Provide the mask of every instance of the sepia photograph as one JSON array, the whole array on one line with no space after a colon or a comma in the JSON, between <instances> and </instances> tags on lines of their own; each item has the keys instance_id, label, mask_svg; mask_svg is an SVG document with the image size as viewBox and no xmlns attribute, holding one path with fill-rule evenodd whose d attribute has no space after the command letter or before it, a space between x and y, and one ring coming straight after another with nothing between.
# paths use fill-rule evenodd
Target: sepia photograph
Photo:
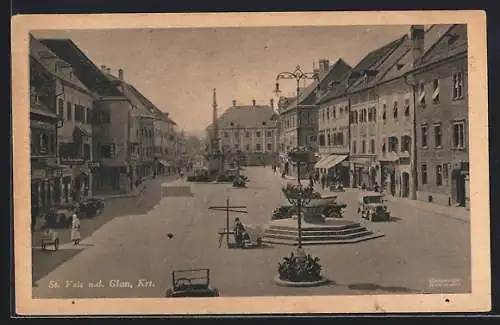
<instances>
[{"instance_id":1,"label":"sepia photograph","mask_svg":"<svg viewBox=\"0 0 500 325\"><path fill-rule=\"evenodd\" d=\"M486 311L490 309L490 290L486 52L485 15L478 11L412 12L99 15L47 15L19 17L13 24L13 106L14 175L16 304L26 313L93 314L305 312Z\"/></svg>"}]
</instances>

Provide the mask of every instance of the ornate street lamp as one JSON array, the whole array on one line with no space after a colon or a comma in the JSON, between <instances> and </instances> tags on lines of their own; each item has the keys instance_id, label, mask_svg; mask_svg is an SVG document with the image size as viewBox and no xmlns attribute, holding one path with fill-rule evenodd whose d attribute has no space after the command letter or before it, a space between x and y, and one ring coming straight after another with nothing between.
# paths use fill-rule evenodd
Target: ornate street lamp
<instances>
[{"instance_id":1,"label":"ornate street lamp","mask_svg":"<svg viewBox=\"0 0 500 325\"><path fill-rule=\"evenodd\" d=\"M300 179L301 177L300 170L301 165L307 164L311 158L311 151L301 147L301 114L299 103L300 95L300 81L310 79L316 80L319 87L319 77L317 73L305 72L302 71L298 64L294 72L281 72L276 77L275 89L274 92L279 96L280 93L279 80L284 79L296 79L296 99L295 103L296 107L297 123L297 147L288 153L288 156L291 161L296 163L297 169L297 175L298 185L296 194L298 198L292 200L297 207L298 213L298 226L299 248L301 248L301 209L308 199L307 196L310 191L312 195L312 189L303 190ZM282 189L286 195L294 194L290 192L290 186L286 189Z\"/></svg>"},{"instance_id":2,"label":"ornate street lamp","mask_svg":"<svg viewBox=\"0 0 500 325\"><path fill-rule=\"evenodd\" d=\"M299 176L297 186L287 184L282 190L289 203L296 207L297 211L298 229L298 248L301 249L302 247L302 208L308 205L314 197L314 188L309 186L305 187L301 184ZM303 148L296 148L289 152L288 156L291 160L297 164L298 174L300 177L300 166L310 161L312 153L310 150Z\"/></svg>"}]
</instances>

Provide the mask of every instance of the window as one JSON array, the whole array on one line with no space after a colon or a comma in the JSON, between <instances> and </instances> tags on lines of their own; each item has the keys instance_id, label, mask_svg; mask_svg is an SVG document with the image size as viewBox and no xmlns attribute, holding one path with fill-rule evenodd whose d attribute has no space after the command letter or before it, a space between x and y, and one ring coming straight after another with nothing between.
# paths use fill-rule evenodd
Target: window
<instances>
[{"instance_id":1,"label":"window","mask_svg":"<svg viewBox=\"0 0 500 325\"><path fill-rule=\"evenodd\" d=\"M392 136L388 138L388 151L391 152L396 152L397 150L398 142L398 138L394 136Z\"/></svg>"},{"instance_id":2,"label":"window","mask_svg":"<svg viewBox=\"0 0 500 325\"><path fill-rule=\"evenodd\" d=\"M382 153L384 153L386 152L386 144L385 141L382 145L382 149L381 147Z\"/></svg>"},{"instance_id":3,"label":"window","mask_svg":"<svg viewBox=\"0 0 500 325\"><path fill-rule=\"evenodd\" d=\"M224 132L224 134L223 132L224 138L228 138L229 136L228 132Z\"/></svg>"},{"instance_id":4,"label":"window","mask_svg":"<svg viewBox=\"0 0 500 325\"><path fill-rule=\"evenodd\" d=\"M462 120L461 122L454 122L453 125L453 148L457 149L461 149L465 148L465 124Z\"/></svg>"},{"instance_id":5,"label":"window","mask_svg":"<svg viewBox=\"0 0 500 325\"><path fill-rule=\"evenodd\" d=\"M446 183L448 181L449 173L448 168L448 164L443 164L443 178Z\"/></svg>"},{"instance_id":6,"label":"window","mask_svg":"<svg viewBox=\"0 0 500 325\"><path fill-rule=\"evenodd\" d=\"M442 137L441 126L440 124L436 124L435 126L434 124L434 141L435 147L441 147L442 143Z\"/></svg>"},{"instance_id":7,"label":"window","mask_svg":"<svg viewBox=\"0 0 500 325\"><path fill-rule=\"evenodd\" d=\"M356 141L354 140L352 143L352 149L353 153L357 153Z\"/></svg>"},{"instance_id":8,"label":"window","mask_svg":"<svg viewBox=\"0 0 500 325\"><path fill-rule=\"evenodd\" d=\"M326 115L327 120L331 119L330 118L330 108L327 108Z\"/></svg>"},{"instance_id":9,"label":"window","mask_svg":"<svg viewBox=\"0 0 500 325\"><path fill-rule=\"evenodd\" d=\"M319 137L319 145L321 146L325 146L325 134L320 134Z\"/></svg>"},{"instance_id":10,"label":"window","mask_svg":"<svg viewBox=\"0 0 500 325\"><path fill-rule=\"evenodd\" d=\"M261 137L261 132L257 131L256 133L256 137L259 138Z\"/></svg>"},{"instance_id":11,"label":"window","mask_svg":"<svg viewBox=\"0 0 500 325\"><path fill-rule=\"evenodd\" d=\"M235 132L234 135L235 138L238 138L239 136L239 132Z\"/></svg>"},{"instance_id":12,"label":"window","mask_svg":"<svg viewBox=\"0 0 500 325\"><path fill-rule=\"evenodd\" d=\"M245 150L248 151L250 150L250 145L248 144L245 145Z\"/></svg>"},{"instance_id":13,"label":"window","mask_svg":"<svg viewBox=\"0 0 500 325\"><path fill-rule=\"evenodd\" d=\"M99 119L98 119L100 123L110 123L110 112L106 110L103 110L99 111Z\"/></svg>"},{"instance_id":14,"label":"window","mask_svg":"<svg viewBox=\"0 0 500 325\"><path fill-rule=\"evenodd\" d=\"M382 118L384 122L386 119L386 112L387 108L386 104L383 104L383 113Z\"/></svg>"},{"instance_id":15,"label":"window","mask_svg":"<svg viewBox=\"0 0 500 325\"><path fill-rule=\"evenodd\" d=\"M437 186L441 186L443 183L442 166L443 165L437 165L436 168L436 184Z\"/></svg>"},{"instance_id":16,"label":"window","mask_svg":"<svg viewBox=\"0 0 500 325\"><path fill-rule=\"evenodd\" d=\"M343 107L340 107L339 110L339 115L342 115L343 113Z\"/></svg>"},{"instance_id":17,"label":"window","mask_svg":"<svg viewBox=\"0 0 500 325\"><path fill-rule=\"evenodd\" d=\"M250 133L248 132L246 132L245 134L245 138L246 136L247 138L250 137Z\"/></svg>"},{"instance_id":18,"label":"window","mask_svg":"<svg viewBox=\"0 0 500 325\"><path fill-rule=\"evenodd\" d=\"M410 115L410 101L409 99L405 99L405 117L407 117L407 119Z\"/></svg>"},{"instance_id":19,"label":"window","mask_svg":"<svg viewBox=\"0 0 500 325\"><path fill-rule=\"evenodd\" d=\"M75 121L85 123L85 108L81 105L79 105L75 104L74 113Z\"/></svg>"},{"instance_id":20,"label":"window","mask_svg":"<svg viewBox=\"0 0 500 325\"><path fill-rule=\"evenodd\" d=\"M435 104L439 103L439 87L440 89L439 84L439 79L434 79L433 82L433 92L432 97L434 105Z\"/></svg>"},{"instance_id":21,"label":"window","mask_svg":"<svg viewBox=\"0 0 500 325\"><path fill-rule=\"evenodd\" d=\"M267 131L267 137L270 138L272 137L272 131Z\"/></svg>"},{"instance_id":22,"label":"window","mask_svg":"<svg viewBox=\"0 0 500 325\"><path fill-rule=\"evenodd\" d=\"M421 166L421 170L422 184L427 184L427 166L426 164L422 164Z\"/></svg>"},{"instance_id":23,"label":"window","mask_svg":"<svg viewBox=\"0 0 500 325\"><path fill-rule=\"evenodd\" d=\"M330 146L331 144L331 135L328 131L327 138L327 145Z\"/></svg>"},{"instance_id":24,"label":"window","mask_svg":"<svg viewBox=\"0 0 500 325\"><path fill-rule=\"evenodd\" d=\"M427 147L427 135L428 137L427 130L427 125L426 127L425 125L421 127L421 137L422 147Z\"/></svg>"},{"instance_id":25,"label":"window","mask_svg":"<svg viewBox=\"0 0 500 325\"><path fill-rule=\"evenodd\" d=\"M401 151L405 151L409 153L411 150L411 137L407 135L403 135L401 138Z\"/></svg>"},{"instance_id":26,"label":"window","mask_svg":"<svg viewBox=\"0 0 500 325\"><path fill-rule=\"evenodd\" d=\"M73 119L72 117L73 109L72 104L71 102L67 102L67 113L66 111L67 116L67 120L71 120Z\"/></svg>"},{"instance_id":27,"label":"window","mask_svg":"<svg viewBox=\"0 0 500 325\"><path fill-rule=\"evenodd\" d=\"M86 123L91 123L92 119L92 112L91 108L86 108ZM131 120L131 125L133 122L133 120Z\"/></svg>"},{"instance_id":28,"label":"window","mask_svg":"<svg viewBox=\"0 0 500 325\"><path fill-rule=\"evenodd\" d=\"M323 107L322 112L322 120L324 123L325 119L325 110Z\"/></svg>"},{"instance_id":29,"label":"window","mask_svg":"<svg viewBox=\"0 0 500 325\"><path fill-rule=\"evenodd\" d=\"M256 151L261 151L261 145L262 144L258 143L256 145Z\"/></svg>"},{"instance_id":30,"label":"window","mask_svg":"<svg viewBox=\"0 0 500 325\"><path fill-rule=\"evenodd\" d=\"M334 107L336 106L332 107L332 118L335 119L336 117L336 107Z\"/></svg>"},{"instance_id":31,"label":"window","mask_svg":"<svg viewBox=\"0 0 500 325\"><path fill-rule=\"evenodd\" d=\"M370 141L370 153L373 154L375 153L375 141L376 140L372 139Z\"/></svg>"},{"instance_id":32,"label":"window","mask_svg":"<svg viewBox=\"0 0 500 325\"><path fill-rule=\"evenodd\" d=\"M269 143L267 145L267 150L270 151L272 150L272 145L273 144Z\"/></svg>"},{"instance_id":33,"label":"window","mask_svg":"<svg viewBox=\"0 0 500 325\"><path fill-rule=\"evenodd\" d=\"M100 149L100 153L101 157L106 158L113 158L114 154L114 144L101 144Z\"/></svg>"},{"instance_id":34,"label":"window","mask_svg":"<svg viewBox=\"0 0 500 325\"><path fill-rule=\"evenodd\" d=\"M396 101L394 101L393 108L393 116L396 121L398 118L398 102Z\"/></svg>"},{"instance_id":35,"label":"window","mask_svg":"<svg viewBox=\"0 0 500 325\"><path fill-rule=\"evenodd\" d=\"M462 72L458 72L458 73L453 74L453 99L459 99L463 98L463 74Z\"/></svg>"},{"instance_id":36,"label":"window","mask_svg":"<svg viewBox=\"0 0 500 325\"><path fill-rule=\"evenodd\" d=\"M366 141L364 140L362 140L362 153L366 153Z\"/></svg>"},{"instance_id":37,"label":"window","mask_svg":"<svg viewBox=\"0 0 500 325\"><path fill-rule=\"evenodd\" d=\"M421 106L425 106L425 85L422 81L420 84L419 99L419 103Z\"/></svg>"},{"instance_id":38,"label":"window","mask_svg":"<svg viewBox=\"0 0 500 325\"><path fill-rule=\"evenodd\" d=\"M90 161L91 159L91 150L90 144L85 143L83 146L83 152L84 158L86 161Z\"/></svg>"},{"instance_id":39,"label":"window","mask_svg":"<svg viewBox=\"0 0 500 325\"><path fill-rule=\"evenodd\" d=\"M64 100L62 99L58 99L58 115L62 120L64 117Z\"/></svg>"}]
</instances>

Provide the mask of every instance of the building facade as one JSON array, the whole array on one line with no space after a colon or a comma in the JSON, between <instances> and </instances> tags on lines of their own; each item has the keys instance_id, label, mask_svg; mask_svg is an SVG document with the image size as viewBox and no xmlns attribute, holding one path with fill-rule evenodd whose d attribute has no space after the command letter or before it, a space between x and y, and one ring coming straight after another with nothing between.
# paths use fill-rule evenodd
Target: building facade
<instances>
[{"instance_id":1,"label":"building facade","mask_svg":"<svg viewBox=\"0 0 500 325\"><path fill-rule=\"evenodd\" d=\"M62 168L58 163L57 144L58 129L62 126L62 122L56 113L55 97L57 97L53 75L37 60L37 56L33 54L30 47L30 154L31 176L31 207L32 223L36 223L36 218L46 213L54 206L59 205L61 198L61 190Z\"/></svg>"},{"instance_id":2,"label":"building facade","mask_svg":"<svg viewBox=\"0 0 500 325\"><path fill-rule=\"evenodd\" d=\"M468 206L469 159L468 126L468 105L467 62L467 25L446 25L444 26L434 26L424 34L422 26L414 26L415 58L415 70L413 75L416 91L417 161L419 174L418 199L446 205L455 205ZM427 38L430 33L436 34L431 46Z\"/></svg>"},{"instance_id":3,"label":"building facade","mask_svg":"<svg viewBox=\"0 0 500 325\"><path fill-rule=\"evenodd\" d=\"M280 121L280 165L285 174L291 176L297 176L297 168L296 164L288 159L287 154L291 149L299 147L306 147L317 153L318 149L318 144L319 118L317 100L324 93L328 91L328 87L333 83L338 81L348 74L351 68L346 62L341 59L331 66L328 59L319 60L319 69L313 68L313 72L316 74L317 78L306 87L298 90L299 94L291 98L280 98L278 102ZM316 161L312 161L300 170L302 175L307 175L313 172Z\"/></svg>"},{"instance_id":4,"label":"building facade","mask_svg":"<svg viewBox=\"0 0 500 325\"><path fill-rule=\"evenodd\" d=\"M278 125L278 120L276 115L270 106L257 105L255 99L252 105L238 105L233 100L233 105L228 109L217 119L219 142L219 149L225 158L226 168L234 167L235 159L239 159L240 166L268 165L277 163L279 146L278 141L279 132Z\"/></svg>"}]
</instances>

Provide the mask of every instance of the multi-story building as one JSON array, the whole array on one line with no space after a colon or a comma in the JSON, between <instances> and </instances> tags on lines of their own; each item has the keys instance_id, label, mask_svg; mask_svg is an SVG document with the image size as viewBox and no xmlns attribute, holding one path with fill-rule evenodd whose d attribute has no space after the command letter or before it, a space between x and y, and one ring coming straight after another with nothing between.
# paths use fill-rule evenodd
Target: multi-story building
<instances>
[{"instance_id":1,"label":"multi-story building","mask_svg":"<svg viewBox=\"0 0 500 325\"><path fill-rule=\"evenodd\" d=\"M434 25L424 33L423 26L412 26L413 56L413 81L415 86L416 98L417 155L418 185L418 199L449 205L457 204L468 207L469 148L468 136L467 33L467 25Z\"/></svg>"},{"instance_id":2,"label":"multi-story building","mask_svg":"<svg viewBox=\"0 0 500 325\"><path fill-rule=\"evenodd\" d=\"M318 123L318 150L320 159L315 165L316 173L323 177L324 174L329 179L337 179L341 181L344 186L349 186L350 179L349 170L350 165L348 161L350 152L349 138L349 99L346 93L350 73L341 80L332 82L329 86L327 91L318 99L317 104L319 106Z\"/></svg>"},{"instance_id":3,"label":"multi-story building","mask_svg":"<svg viewBox=\"0 0 500 325\"><path fill-rule=\"evenodd\" d=\"M134 105L123 94L108 76L109 70L98 68L70 39L44 39L40 41L63 60L71 65L73 74L94 94L95 101L93 106L94 112L92 116L92 131L93 161L91 171L94 175L94 180L92 184L92 194L126 193L133 190L133 175L131 165L131 154L129 144L136 134L130 131L136 127L132 118L134 109Z\"/></svg>"},{"instance_id":4,"label":"multi-story building","mask_svg":"<svg viewBox=\"0 0 500 325\"><path fill-rule=\"evenodd\" d=\"M390 66L404 54L404 43L408 36L404 36L369 53L354 69L356 73L352 75L348 93L350 104L350 139L351 143L350 156L350 162L351 186L355 187L364 185L369 186L381 185L378 175L380 172L380 167L377 161L377 155L381 149L379 137L379 125L378 121L383 114L379 114L385 109L381 105L381 97L376 87L379 80Z\"/></svg>"},{"instance_id":5,"label":"multi-story building","mask_svg":"<svg viewBox=\"0 0 500 325\"><path fill-rule=\"evenodd\" d=\"M334 65L330 66L329 60L323 59L319 61L319 69L313 69L317 75L319 80L315 80L306 87L299 90L298 99L296 93L294 98L290 98L280 99L278 102L280 123L280 153L282 170L289 176L297 176L297 166L287 158L287 154L292 148L301 147L308 147L316 152L318 148L317 135L318 137L318 107L316 103L318 96L327 91L329 83L341 80L349 71L351 67L341 59L337 61ZM308 164L303 171L303 175L306 175L312 171L314 164Z\"/></svg>"},{"instance_id":6,"label":"multi-story building","mask_svg":"<svg viewBox=\"0 0 500 325\"><path fill-rule=\"evenodd\" d=\"M218 133L219 139L219 149L227 159L231 154L238 154L239 163L243 166L273 164L277 163L279 146L278 141L279 130L278 129L278 118L270 106L264 105L257 105L254 99L252 105L238 105L234 99L233 105L217 118ZM232 164L232 160L226 159L225 164Z\"/></svg>"},{"instance_id":7,"label":"multi-story building","mask_svg":"<svg viewBox=\"0 0 500 325\"><path fill-rule=\"evenodd\" d=\"M36 218L48 212L50 208L59 203L61 198L61 188L62 168L58 165L57 144L58 130L62 125L62 121L56 113L57 111L55 100L57 94L54 79L52 74L41 62L44 58L54 57L52 52L41 53L35 50L30 43L30 136L31 190L31 208L32 222L35 222ZM31 38L31 43L35 40Z\"/></svg>"}]
</instances>

